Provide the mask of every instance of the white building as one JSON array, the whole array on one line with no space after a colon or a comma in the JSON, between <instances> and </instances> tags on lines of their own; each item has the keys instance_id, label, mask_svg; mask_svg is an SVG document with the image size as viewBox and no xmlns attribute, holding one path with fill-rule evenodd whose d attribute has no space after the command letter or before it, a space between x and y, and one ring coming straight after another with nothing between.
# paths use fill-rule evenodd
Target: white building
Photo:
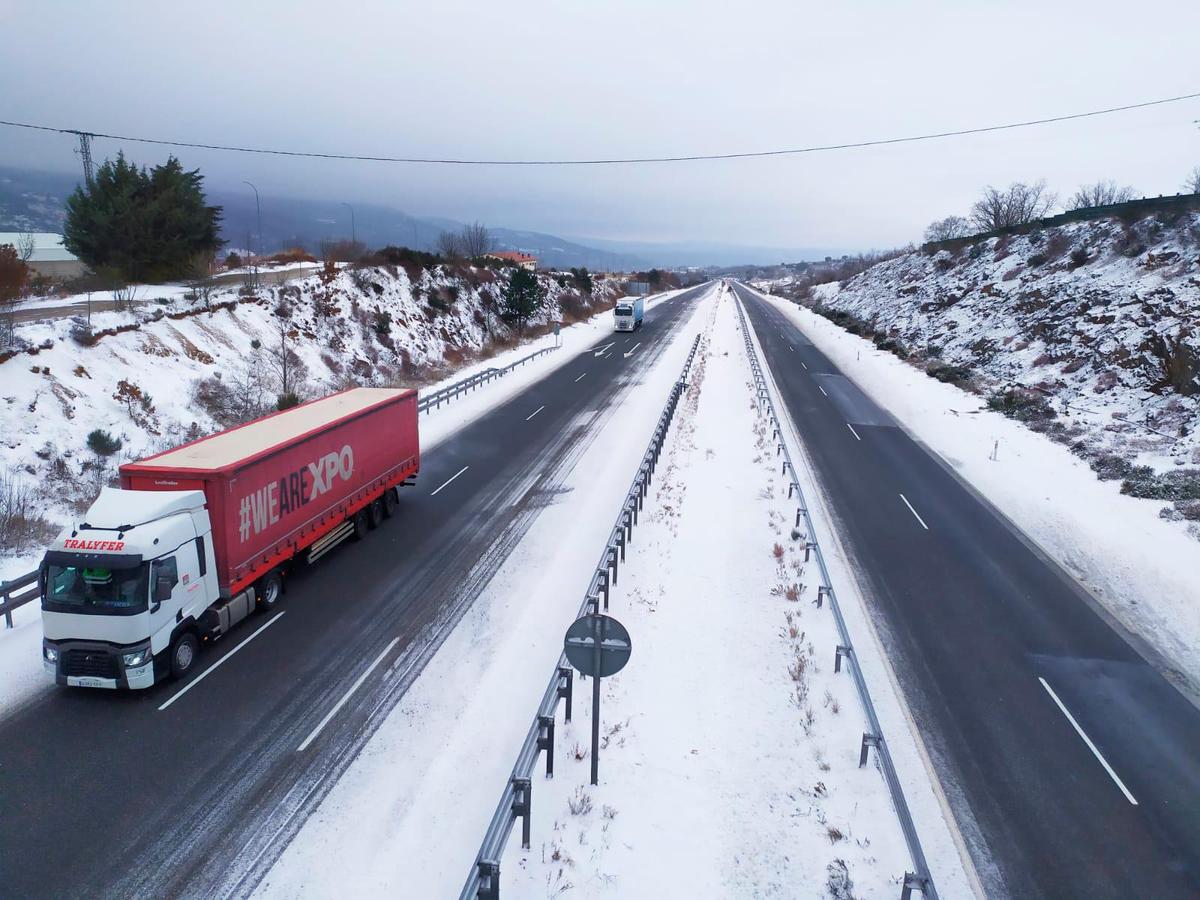
<instances>
[{"instance_id":1,"label":"white building","mask_svg":"<svg viewBox=\"0 0 1200 900\"><path fill-rule=\"evenodd\" d=\"M86 273L86 266L63 246L63 236L55 233L19 232L5 233L0 232L0 245L12 245L22 256L24 247L31 238L33 246L31 255L26 261L30 269L36 274L58 280L73 279Z\"/></svg>"}]
</instances>

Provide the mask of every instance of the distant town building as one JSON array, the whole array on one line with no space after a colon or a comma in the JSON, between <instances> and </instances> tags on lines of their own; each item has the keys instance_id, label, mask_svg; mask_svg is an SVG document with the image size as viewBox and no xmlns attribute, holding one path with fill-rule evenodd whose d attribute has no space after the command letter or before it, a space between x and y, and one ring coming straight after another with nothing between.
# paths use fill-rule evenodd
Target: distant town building
<instances>
[{"instance_id":1,"label":"distant town building","mask_svg":"<svg viewBox=\"0 0 1200 900\"><path fill-rule=\"evenodd\" d=\"M26 262L30 269L38 275L58 280L65 280L79 277L85 273L86 267L79 259L64 248L62 235L54 233L31 233L14 232L0 234L0 245L12 245L21 254L25 242L32 238L33 247L31 255Z\"/></svg>"},{"instance_id":2,"label":"distant town building","mask_svg":"<svg viewBox=\"0 0 1200 900\"><path fill-rule=\"evenodd\" d=\"M537 264L537 258L519 251L497 251L488 254L489 257L512 263L522 268L531 271L535 271Z\"/></svg>"}]
</instances>

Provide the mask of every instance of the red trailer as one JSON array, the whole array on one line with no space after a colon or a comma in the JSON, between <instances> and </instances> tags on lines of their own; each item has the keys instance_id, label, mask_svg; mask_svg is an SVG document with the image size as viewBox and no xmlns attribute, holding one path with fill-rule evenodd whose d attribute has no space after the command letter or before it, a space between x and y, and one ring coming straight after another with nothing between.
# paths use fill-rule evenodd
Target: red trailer
<instances>
[{"instance_id":1,"label":"red trailer","mask_svg":"<svg viewBox=\"0 0 1200 900\"><path fill-rule=\"evenodd\" d=\"M231 598L307 549L312 560L355 531L361 532L391 512L397 499L395 489L417 474L419 467L417 391L359 387L316 400L121 467L121 488L138 491L203 491L211 522L214 560L221 597Z\"/></svg>"}]
</instances>

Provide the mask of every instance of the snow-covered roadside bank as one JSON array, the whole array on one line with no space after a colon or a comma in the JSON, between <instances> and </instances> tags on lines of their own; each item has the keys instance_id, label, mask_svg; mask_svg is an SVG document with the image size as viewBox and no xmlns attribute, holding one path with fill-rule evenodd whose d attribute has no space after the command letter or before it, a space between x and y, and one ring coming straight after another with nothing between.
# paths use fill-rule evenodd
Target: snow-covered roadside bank
<instances>
[{"instance_id":1,"label":"snow-covered roadside bank","mask_svg":"<svg viewBox=\"0 0 1200 900\"><path fill-rule=\"evenodd\" d=\"M1200 545L1177 523L1159 518L1160 503L1122 495L1116 482L1100 482L1088 465L1065 448L1015 421L987 410L979 397L929 377L867 341L790 302L766 297L805 331L806 336L872 399L891 412L914 437L925 444L1095 596L1101 608L1128 630L1146 654L1195 697L1200 696L1200 587L1193 574L1200 569Z\"/></svg>"},{"instance_id":2,"label":"snow-covered roadside bank","mask_svg":"<svg viewBox=\"0 0 1200 900\"><path fill-rule=\"evenodd\" d=\"M573 721L556 729L555 778L534 783L531 850L512 840L501 866L502 897L896 897L909 859L884 781L874 766L857 767L863 719L851 679L832 670L837 628L828 610L813 607L816 577L790 533L795 504L779 471L765 420L756 415L750 373L730 294L723 291L659 466L661 473L612 596L610 612L630 629L634 648L628 668L602 683L600 786L589 786L591 691L578 681Z\"/></svg>"},{"instance_id":3,"label":"snow-covered roadside bank","mask_svg":"<svg viewBox=\"0 0 1200 900\"><path fill-rule=\"evenodd\" d=\"M554 501L546 508L359 756L338 782L261 883L256 896L275 898L348 896L454 897L461 888L561 647L562 633L574 614L619 505L672 384L713 301L709 293L651 370L621 388L622 395L592 432L592 438Z\"/></svg>"},{"instance_id":4,"label":"snow-covered roadside bank","mask_svg":"<svg viewBox=\"0 0 1200 900\"><path fill-rule=\"evenodd\" d=\"M522 390L576 358L600 338L612 332L612 315L604 310L583 322L564 327L560 335L561 348L521 366L503 378L490 382L474 392L420 416L421 449L426 452L490 410L510 399ZM53 688L42 671L40 609L35 602L13 611L14 629L7 629L0 623L0 715L7 714L39 691ZM422 390L431 391L469 376L487 367L502 367L552 343L555 337L549 335L500 353L490 359L461 368L445 380ZM17 577L35 568L45 551L39 549L23 556L0 558L0 580ZM651 308L681 292L671 291L650 298L647 303Z\"/></svg>"}]
</instances>

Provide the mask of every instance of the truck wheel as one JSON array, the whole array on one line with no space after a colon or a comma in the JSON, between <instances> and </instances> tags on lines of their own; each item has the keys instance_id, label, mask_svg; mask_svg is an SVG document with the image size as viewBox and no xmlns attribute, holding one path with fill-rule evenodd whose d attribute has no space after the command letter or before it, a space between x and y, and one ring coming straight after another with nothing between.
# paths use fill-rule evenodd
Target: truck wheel
<instances>
[{"instance_id":1,"label":"truck wheel","mask_svg":"<svg viewBox=\"0 0 1200 900\"><path fill-rule=\"evenodd\" d=\"M186 675L193 667L199 648L198 642L194 634L190 632L184 632L177 637L171 646L170 655L170 672L173 678L177 679Z\"/></svg>"},{"instance_id":2,"label":"truck wheel","mask_svg":"<svg viewBox=\"0 0 1200 900\"><path fill-rule=\"evenodd\" d=\"M367 510L369 527L373 529L377 528L381 523L383 519L383 505L382 500L376 500L368 505Z\"/></svg>"},{"instance_id":3,"label":"truck wheel","mask_svg":"<svg viewBox=\"0 0 1200 900\"><path fill-rule=\"evenodd\" d=\"M354 531L354 540L358 541L362 541L367 535L369 528L368 518L365 510L361 510L354 515L352 520Z\"/></svg>"},{"instance_id":4,"label":"truck wheel","mask_svg":"<svg viewBox=\"0 0 1200 900\"><path fill-rule=\"evenodd\" d=\"M277 572L271 572L260 581L258 597L264 609L270 610L278 603L282 596L283 590L283 583L281 575Z\"/></svg>"},{"instance_id":5,"label":"truck wheel","mask_svg":"<svg viewBox=\"0 0 1200 900\"><path fill-rule=\"evenodd\" d=\"M388 488L384 493L382 500L384 518L391 518L395 513L398 506L398 498L396 488Z\"/></svg>"}]
</instances>

